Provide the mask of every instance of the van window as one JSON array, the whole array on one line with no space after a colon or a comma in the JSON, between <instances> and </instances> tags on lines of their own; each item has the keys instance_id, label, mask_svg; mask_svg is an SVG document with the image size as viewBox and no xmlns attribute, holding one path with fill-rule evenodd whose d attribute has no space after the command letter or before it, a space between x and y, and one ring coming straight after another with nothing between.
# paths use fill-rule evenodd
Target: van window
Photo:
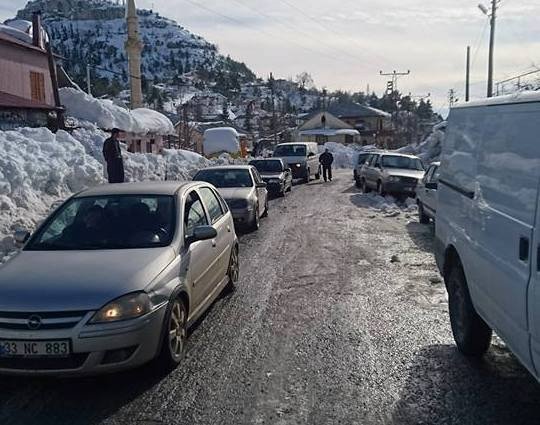
<instances>
[{"instance_id":1,"label":"van window","mask_svg":"<svg viewBox=\"0 0 540 425\"><path fill-rule=\"evenodd\" d=\"M274 152L274 157L307 157L307 150L305 145L299 144L297 145L278 145Z\"/></svg>"}]
</instances>

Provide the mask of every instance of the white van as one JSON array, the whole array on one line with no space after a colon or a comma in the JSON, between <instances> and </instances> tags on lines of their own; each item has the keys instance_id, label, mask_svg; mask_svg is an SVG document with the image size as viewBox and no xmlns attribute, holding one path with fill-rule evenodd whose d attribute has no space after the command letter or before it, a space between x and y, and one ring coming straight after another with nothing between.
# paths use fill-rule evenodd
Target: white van
<instances>
[{"instance_id":1,"label":"white van","mask_svg":"<svg viewBox=\"0 0 540 425\"><path fill-rule=\"evenodd\" d=\"M319 156L318 144L314 142L300 142L296 143L284 143L277 145L273 153L273 157L282 159L292 171L293 179L303 179L305 183L310 183L309 182L313 176L316 180L320 179L319 164Z\"/></svg>"},{"instance_id":2,"label":"white van","mask_svg":"<svg viewBox=\"0 0 540 425\"><path fill-rule=\"evenodd\" d=\"M493 329L533 375L539 380L540 362L540 220L539 196L540 174L540 93L524 93L517 95L495 98L469 103L453 108L450 113L446 140L443 149L438 190L438 206L436 216L436 256L449 296L449 308L452 330L459 350L466 355L481 356L489 349Z\"/></svg>"}]
</instances>

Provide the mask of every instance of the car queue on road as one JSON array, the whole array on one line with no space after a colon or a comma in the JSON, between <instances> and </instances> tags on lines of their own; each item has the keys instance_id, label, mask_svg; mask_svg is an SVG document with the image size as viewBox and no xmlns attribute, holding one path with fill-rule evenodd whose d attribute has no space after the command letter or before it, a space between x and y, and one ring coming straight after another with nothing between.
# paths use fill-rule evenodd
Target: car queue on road
<instances>
[{"instance_id":1,"label":"car queue on road","mask_svg":"<svg viewBox=\"0 0 540 425\"><path fill-rule=\"evenodd\" d=\"M206 168L199 171L190 182L149 182L109 184L85 190L73 196L56 208L34 233L18 232L14 237L22 250L3 265L0 274L0 374L44 376L80 376L116 372L152 362L160 368L168 370L177 366L183 358L189 328L209 307L223 291L233 289L240 275L238 229L255 231L269 211L269 190L279 196L292 190L293 176L309 180L318 170L318 154L312 145L299 143L277 146L288 156L254 161L250 164Z\"/></svg>"}]
</instances>

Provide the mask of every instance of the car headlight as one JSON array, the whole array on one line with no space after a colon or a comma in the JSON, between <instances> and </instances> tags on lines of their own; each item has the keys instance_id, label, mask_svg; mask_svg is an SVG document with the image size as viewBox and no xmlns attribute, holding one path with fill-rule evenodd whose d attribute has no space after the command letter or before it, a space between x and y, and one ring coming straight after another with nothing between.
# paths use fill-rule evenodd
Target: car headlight
<instances>
[{"instance_id":1,"label":"car headlight","mask_svg":"<svg viewBox=\"0 0 540 425\"><path fill-rule=\"evenodd\" d=\"M388 179L389 182L399 182L401 180L400 177L396 176L389 176Z\"/></svg>"},{"instance_id":2,"label":"car headlight","mask_svg":"<svg viewBox=\"0 0 540 425\"><path fill-rule=\"evenodd\" d=\"M97 312L94 315L90 321L91 324L102 323L108 323L132 319L140 317L151 311L151 304L149 296L146 293L140 292L121 297L107 304Z\"/></svg>"},{"instance_id":3,"label":"car headlight","mask_svg":"<svg viewBox=\"0 0 540 425\"><path fill-rule=\"evenodd\" d=\"M297 164L295 165L297 168L301 168L302 166L302 164Z\"/></svg>"}]
</instances>

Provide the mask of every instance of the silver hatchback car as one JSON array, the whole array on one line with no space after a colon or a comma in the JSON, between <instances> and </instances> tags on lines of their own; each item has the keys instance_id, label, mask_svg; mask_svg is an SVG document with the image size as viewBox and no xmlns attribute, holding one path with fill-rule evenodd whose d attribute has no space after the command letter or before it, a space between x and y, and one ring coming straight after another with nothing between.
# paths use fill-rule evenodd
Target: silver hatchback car
<instances>
[{"instance_id":1,"label":"silver hatchback car","mask_svg":"<svg viewBox=\"0 0 540 425\"><path fill-rule=\"evenodd\" d=\"M112 372L135 367L154 359L166 369L178 365L183 356L188 327L204 312L227 286L233 286L239 276L238 244L232 217L226 203L213 186L207 183L149 182L102 186L84 191L72 197L56 210L37 230L33 236L18 234L18 240L26 243L22 251L0 268L0 373L35 375L82 375Z\"/></svg>"}]
</instances>

